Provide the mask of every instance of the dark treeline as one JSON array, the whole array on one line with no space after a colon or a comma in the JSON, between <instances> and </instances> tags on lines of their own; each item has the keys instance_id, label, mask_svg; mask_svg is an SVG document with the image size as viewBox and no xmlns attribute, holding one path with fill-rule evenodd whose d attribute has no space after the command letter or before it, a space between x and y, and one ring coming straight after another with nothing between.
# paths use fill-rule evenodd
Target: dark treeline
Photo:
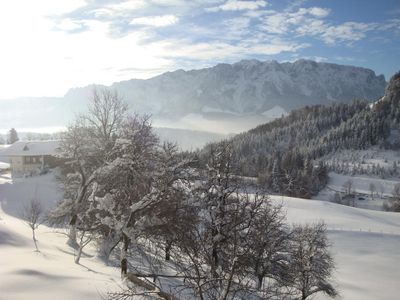
<instances>
[{"instance_id":1,"label":"dark treeline","mask_svg":"<svg viewBox=\"0 0 400 300\"><path fill-rule=\"evenodd\" d=\"M316 105L318 106L307 107L294 111L287 116L257 127L247 132L237 135L230 140L233 146L233 156L238 166L234 173L244 176L258 177L267 189L275 192L293 196L309 197L317 192L326 184L328 167L324 163L322 158L326 155L346 149L366 149L375 145L388 148L398 148L399 144L390 140L391 133L399 128L400 112L398 85L400 75L396 74L391 80L384 97L376 103L372 104L361 101L355 101L350 104L339 103L328 106Z\"/></svg>"}]
</instances>

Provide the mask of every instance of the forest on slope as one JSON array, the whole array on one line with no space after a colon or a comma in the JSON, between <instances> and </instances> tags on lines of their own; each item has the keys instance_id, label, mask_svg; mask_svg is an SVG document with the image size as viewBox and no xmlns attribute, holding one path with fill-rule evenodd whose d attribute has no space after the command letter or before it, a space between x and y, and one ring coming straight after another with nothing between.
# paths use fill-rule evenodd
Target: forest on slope
<instances>
[{"instance_id":1,"label":"forest on slope","mask_svg":"<svg viewBox=\"0 0 400 300\"><path fill-rule=\"evenodd\" d=\"M259 126L247 132L237 135L230 139L233 149L234 159L237 163L235 171L237 175L256 177L271 191L293 196L309 197L317 193L326 183L328 170L323 158L326 155L346 149L355 150L369 149L372 145L387 149L396 149L400 147L398 133L400 118L400 72L392 77L383 97L373 104L361 101L354 101L350 104L336 103L329 106L318 105L305 107L294 111L287 116ZM202 150L205 154L216 145L212 143Z\"/></svg>"}]
</instances>

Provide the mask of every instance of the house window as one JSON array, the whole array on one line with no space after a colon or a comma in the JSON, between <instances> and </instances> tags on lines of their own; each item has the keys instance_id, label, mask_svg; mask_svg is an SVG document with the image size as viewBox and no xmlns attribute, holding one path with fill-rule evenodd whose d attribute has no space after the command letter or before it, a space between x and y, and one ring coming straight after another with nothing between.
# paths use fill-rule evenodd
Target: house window
<instances>
[{"instance_id":1,"label":"house window","mask_svg":"<svg viewBox=\"0 0 400 300\"><path fill-rule=\"evenodd\" d=\"M27 164L39 164L41 163L40 156L25 156L24 159L24 163Z\"/></svg>"}]
</instances>

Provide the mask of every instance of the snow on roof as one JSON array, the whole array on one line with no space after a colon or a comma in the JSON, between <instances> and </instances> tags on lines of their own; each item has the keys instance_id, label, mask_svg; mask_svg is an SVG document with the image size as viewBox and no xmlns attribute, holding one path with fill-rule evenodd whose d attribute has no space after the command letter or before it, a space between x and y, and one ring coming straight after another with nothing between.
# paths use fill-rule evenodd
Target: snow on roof
<instances>
[{"instance_id":1,"label":"snow on roof","mask_svg":"<svg viewBox=\"0 0 400 300\"><path fill-rule=\"evenodd\" d=\"M60 141L56 140L50 141L20 141L16 142L4 150L0 151L0 156L25 156L48 155L55 155L60 144Z\"/></svg>"}]
</instances>

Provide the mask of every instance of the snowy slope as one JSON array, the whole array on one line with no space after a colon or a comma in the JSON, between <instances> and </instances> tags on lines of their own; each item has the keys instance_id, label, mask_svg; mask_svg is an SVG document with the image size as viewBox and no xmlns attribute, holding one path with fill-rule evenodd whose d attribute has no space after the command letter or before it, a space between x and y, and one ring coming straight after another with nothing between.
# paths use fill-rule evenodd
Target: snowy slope
<instances>
[{"instance_id":1,"label":"snowy slope","mask_svg":"<svg viewBox=\"0 0 400 300\"><path fill-rule=\"evenodd\" d=\"M19 215L21 207L31 199L35 193L45 207L50 208L60 198L60 194L57 190L57 185L52 175L23 179L13 182L9 176L1 175L0 181L0 300L50 299L65 300L78 300L101 299L100 295L117 288L117 284L120 280L118 269L106 266L101 262L92 257L95 253L92 248L85 249L86 256L82 256L81 265L77 265L73 262L74 256L73 250L65 244L66 238L62 231L54 229L41 225L37 231L37 236L40 253L34 252L34 245L32 241L30 228L20 219L10 215Z\"/></svg>"},{"instance_id":2,"label":"snowy slope","mask_svg":"<svg viewBox=\"0 0 400 300\"><path fill-rule=\"evenodd\" d=\"M358 300L391 300L398 299L398 278L400 278L400 214L396 213L381 212L349 207L322 201L300 199L285 197L273 196L274 201L285 204L289 222L299 223L312 222L323 220L328 225L328 236L332 244L332 252L338 268L335 275L340 292L343 299ZM319 296L314 299L328 299L323 296Z\"/></svg>"},{"instance_id":3,"label":"snowy slope","mask_svg":"<svg viewBox=\"0 0 400 300\"><path fill-rule=\"evenodd\" d=\"M29 188L37 185L39 190L46 190L42 199L49 205L58 198L57 185L51 175L24 179L14 182L7 176L0 177L0 203L6 212L0 210L0 300L34 299L49 300L101 299L101 294L117 288L120 278L118 269L106 266L94 257L84 256L81 261L82 265L74 265L73 260L74 252L65 245L66 237L58 232L45 226L40 227L37 235L41 253L34 252L29 228L19 219L9 215L9 213L16 214L18 205L30 200L32 192L28 193ZM338 205L324 201L310 200L276 196L272 196L273 202L284 204L289 223L316 222L323 219L327 224L329 237L333 245L332 250L337 263L336 280L343 299L358 300L394 300L398 294L398 287L400 252L400 214L366 210ZM88 248L86 254L95 255L93 248ZM321 295L314 299L327 299ZM23 188L25 192L16 192Z\"/></svg>"},{"instance_id":4,"label":"snowy slope","mask_svg":"<svg viewBox=\"0 0 400 300\"><path fill-rule=\"evenodd\" d=\"M115 289L120 277L117 269L105 266L102 262L92 258L83 257L79 266L73 263L74 252L65 243L65 235L44 226L39 227L37 235L40 253L35 252L30 230L21 220L7 215L0 210L0 300L16 300L35 299L48 300L52 299L63 300L78 300L101 299L99 294L103 294L110 290Z\"/></svg>"},{"instance_id":5,"label":"snowy slope","mask_svg":"<svg viewBox=\"0 0 400 300\"><path fill-rule=\"evenodd\" d=\"M62 192L52 173L40 176L24 178L17 178L11 179L9 172L4 174L0 174L0 202L3 211L7 214L18 218L21 214L23 208L31 199L35 198L39 200L44 208L48 211L51 210L62 197Z\"/></svg>"}]
</instances>

